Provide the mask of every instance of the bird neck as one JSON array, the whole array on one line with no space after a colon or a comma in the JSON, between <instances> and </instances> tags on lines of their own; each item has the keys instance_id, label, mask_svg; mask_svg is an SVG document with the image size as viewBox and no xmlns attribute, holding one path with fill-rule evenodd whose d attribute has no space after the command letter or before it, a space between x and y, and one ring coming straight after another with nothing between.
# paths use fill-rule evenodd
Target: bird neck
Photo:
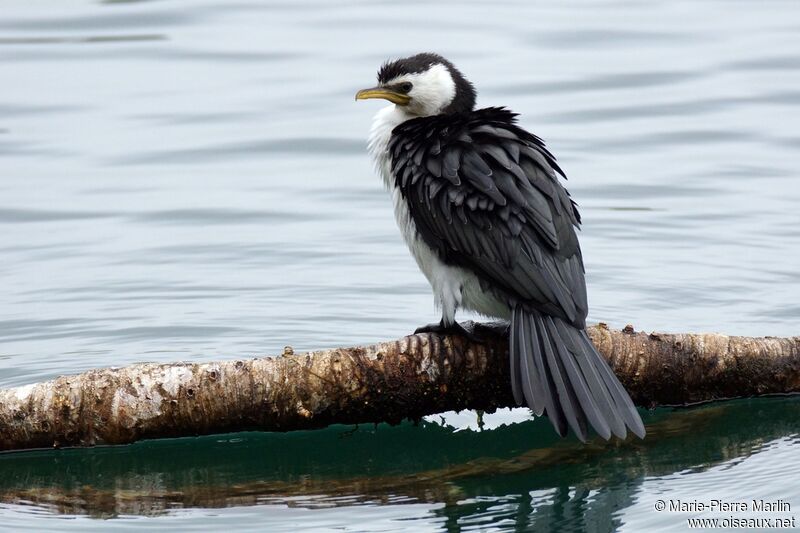
<instances>
[{"instance_id":1,"label":"bird neck","mask_svg":"<svg viewBox=\"0 0 800 533\"><path fill-rule=\"evenodd\" d=\"M380 110L374 117L369 137L368 148L374 163L384 182L387 187L391 188L393 184L391 176L391 160L388 150L388 145L394 128L406 121L416 117L408 113L401 107L393 104Z\"/></svg>"}]
</instances>

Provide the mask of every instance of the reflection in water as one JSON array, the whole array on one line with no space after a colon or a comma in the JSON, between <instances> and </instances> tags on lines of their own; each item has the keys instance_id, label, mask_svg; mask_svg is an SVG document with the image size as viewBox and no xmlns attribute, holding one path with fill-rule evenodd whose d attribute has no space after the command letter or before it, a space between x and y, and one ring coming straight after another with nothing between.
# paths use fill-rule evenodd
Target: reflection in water
<instances>
[{"instance_id":1,"label":"reflection in water","mask_svg":"<svg viewBox=\"0 0 800 533\"><path fill-rule=\"evenodd\" d=\"M287 505L293 508L323 508L369 504L439 503L433 513L444 518L450 531L476 524L514 524L517 529L584 526L591 523L599 532L620 525L614 512L632 505L642 480L679 471L697 473L720 464L739 462L778 438L789 437L799 444L796 421L800 418L800 401L793 397L725 402L704 408L651 412L646 422L650 431L646 440L620 443L561 441L552 437L543 419L482 432L456 431L435 424L349 429L340 427L320 431L285 434L246 434L141 443L126 447L7 454L0 457L0 500L9 503L30 502L62 513L110 516L134 514L155 515L186 507L223 507L247 505Z\"/></svg>"}]
</instances>

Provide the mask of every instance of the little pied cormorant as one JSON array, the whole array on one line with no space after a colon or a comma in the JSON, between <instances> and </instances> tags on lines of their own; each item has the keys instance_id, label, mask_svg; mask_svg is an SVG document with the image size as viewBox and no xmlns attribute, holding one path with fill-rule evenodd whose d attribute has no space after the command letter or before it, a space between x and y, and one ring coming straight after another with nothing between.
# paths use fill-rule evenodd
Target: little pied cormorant
<instances>
[{"instance_id":1,"label":"little pied cormorant","mask_svg":"<svg viewBox=\"0 0 800 533\"><path fill-rule=\"evenodd\" d=\"M591 343L585 329L587 302L583 262L576 233L580 218L576 205L557 178L565 175L541 139L516 125L516 114L500 106L474 110L476 94L473 86L451 62L436 54L424 53L383 64L378 73L378 86L357 92L356 99L383 98L393 104L376 113L368 145L378 171L392 194L396 219L415 259L431 285L442 314L441 322L416 331L465 331L454 319L458 307L510 321L509 351L513 395L518 405L526 404L537 416L546 413L558 433L564 437L569 426L582 441L586 441L588 424L603 438L626 437L626 427L642 438L645 428L627 392Z\"/></svg>"}]
</instances>

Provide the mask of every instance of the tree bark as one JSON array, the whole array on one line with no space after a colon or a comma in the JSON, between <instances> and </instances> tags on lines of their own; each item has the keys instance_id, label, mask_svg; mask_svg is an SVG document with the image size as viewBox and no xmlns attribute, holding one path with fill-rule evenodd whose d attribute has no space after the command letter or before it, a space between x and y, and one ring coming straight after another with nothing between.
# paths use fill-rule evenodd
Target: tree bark
<instances>
[{"instance_id":1,"label":"tree bark","mask_svg":"<svg viewBox=\"0 0 800 533\"><path fill-rule=\"evenodd\" d=\"M462 337L421 334L365 347L341 348L295 355L288 346L283 356L206 363L138 364L123 368L101 369L40 383L0 391L0 451L55 447L129 443L140 439L187 436L248 430L283 431L320 428L332 424L395 422L451 410L473 409L489 411L515 405L510 394L507 339L498 327L475 325L475 329L486 341L475 344ZM671 334L634 332L630 326L619 332L601 324L588 329L593 342L608 361L638 406L683 405L733 397L800 392L800 337L778 338L735 337L717 334Z\"/></svg>"}]
</instances>

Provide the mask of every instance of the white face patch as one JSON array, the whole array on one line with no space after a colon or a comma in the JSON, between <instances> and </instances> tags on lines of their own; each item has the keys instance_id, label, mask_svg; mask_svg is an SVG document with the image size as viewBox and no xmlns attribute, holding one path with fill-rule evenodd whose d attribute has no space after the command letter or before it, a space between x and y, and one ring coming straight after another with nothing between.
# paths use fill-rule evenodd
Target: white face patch
<instances>
[{"instance_id":1,"label":"white face patch","mask_svg":"<svg viewBox=\"0 0 800 533\"><path fill-rule=\"evenodd\" d=\"M412 83L412 89L408 94L411 98L410 103L402 108L409 114L420 116L429 116L439 114L453 101L456 91L455 83L447 67L442 64L434 64L426 71L419 73L401 75L389 81L384 85L392 85L407 82Z\"/></svg>"}]
</instances>

